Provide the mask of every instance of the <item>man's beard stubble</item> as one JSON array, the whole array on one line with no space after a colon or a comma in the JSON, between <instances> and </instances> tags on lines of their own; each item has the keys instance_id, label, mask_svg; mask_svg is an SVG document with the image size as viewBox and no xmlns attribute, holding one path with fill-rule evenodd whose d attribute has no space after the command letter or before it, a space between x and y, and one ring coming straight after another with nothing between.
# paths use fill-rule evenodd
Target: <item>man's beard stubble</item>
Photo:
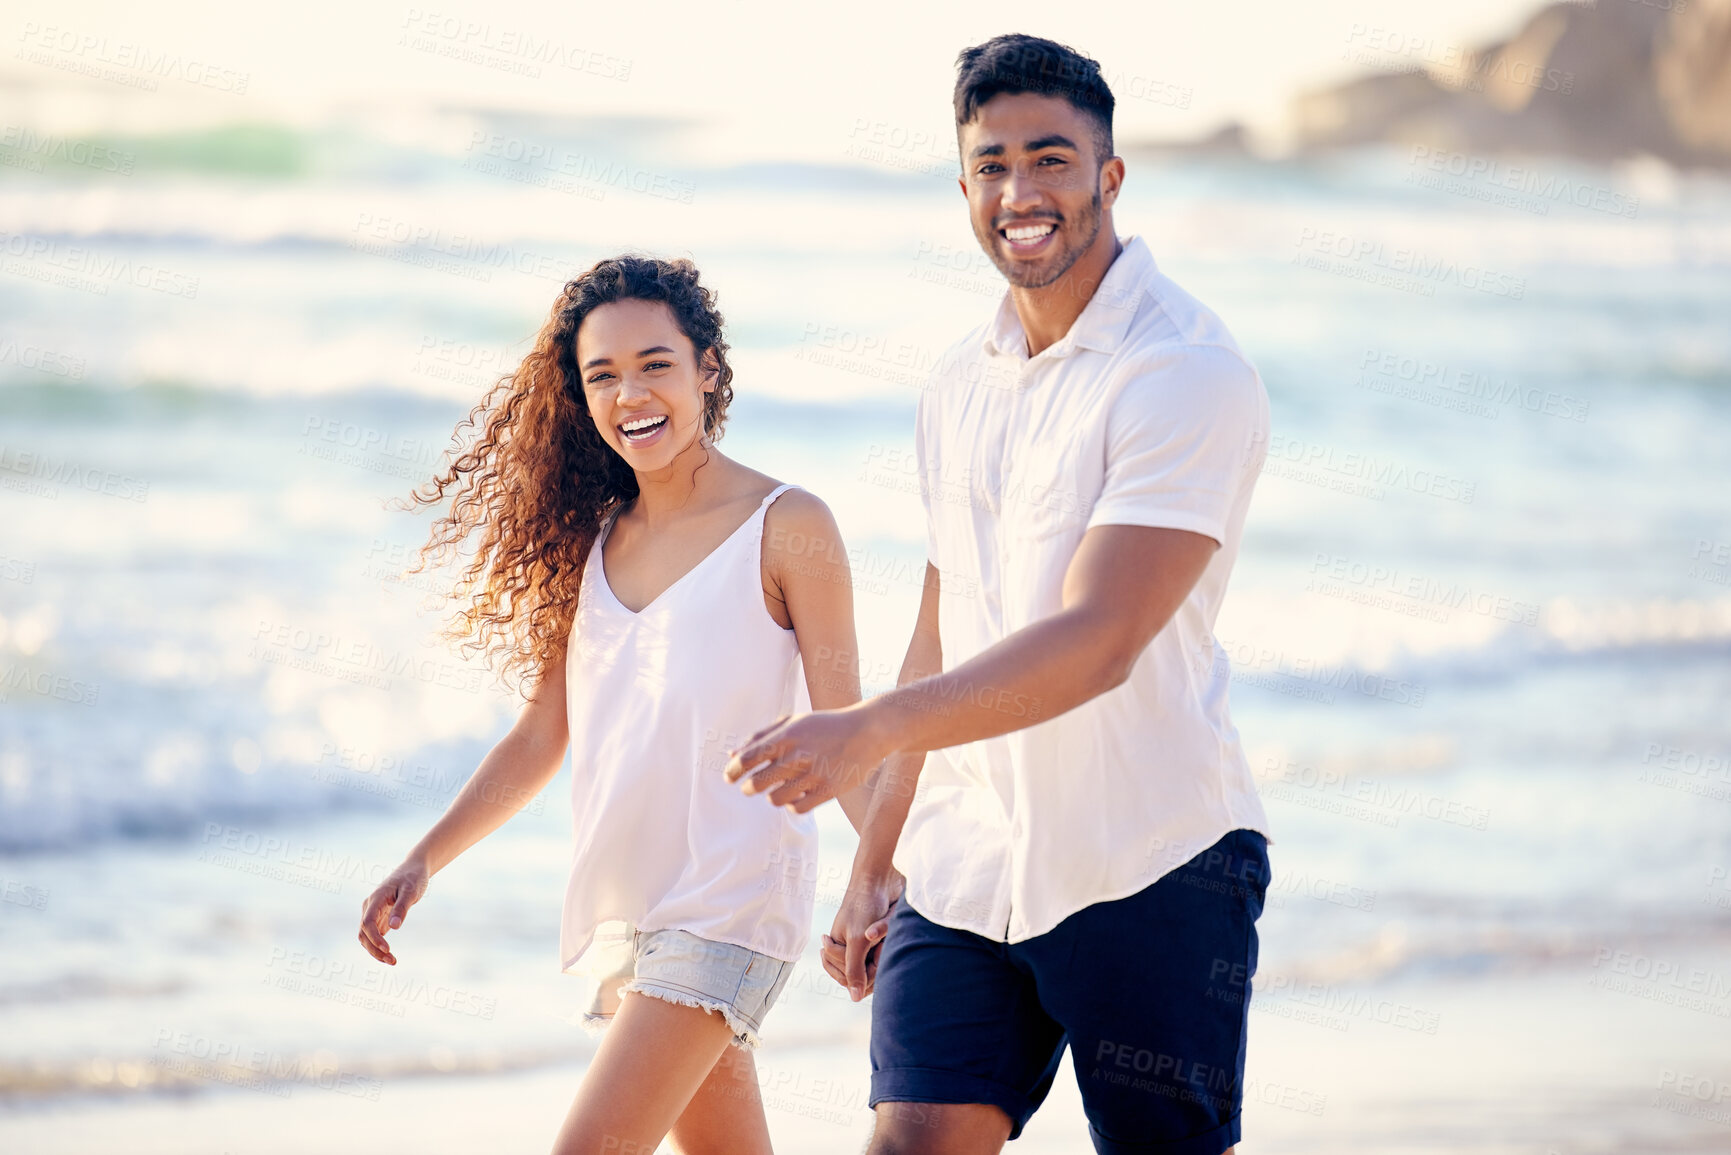
<instances>
[{"instance_id":1,"label":"man's beard stubble","mask_svg":"<svg viewBox=\"0 0 1731 1155\"><path fill-rule=\"evenodd\" d=\"M1098 180L1087 207L1076 220L1078 231L1086 234L1080 241L1050 258L1053 268L1049 273L1040 268L1031 268L1004 255L1000 246L1006 244L995 228L979 239L988 256L1012 286L1032 289L1046 287L1063 277L1097 238L1102 219L1100 186Z\"/></svg>"}]
</instances>

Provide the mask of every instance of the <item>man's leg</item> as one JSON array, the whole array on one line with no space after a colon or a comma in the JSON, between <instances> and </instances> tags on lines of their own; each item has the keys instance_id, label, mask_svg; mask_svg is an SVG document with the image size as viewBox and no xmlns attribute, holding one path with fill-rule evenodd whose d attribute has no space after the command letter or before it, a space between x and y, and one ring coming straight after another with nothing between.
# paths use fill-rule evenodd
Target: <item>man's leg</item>
<instances>
[{"instance_id":1,"label":"man's leg","mask_svg":"<svg viewBox=\"0 0 1731 1155\"><path fill-rule=\"evenodd\" d=\"M1001 1107L984 1104L959 1104L881 1101L876 1106L876 1119L866 1155L998 1155L1009 1135L1013 1123Z\"/></svg>"},{"instance_id":2,"label":"man's leg","mask_svg":"<svg viewBox=\"0 0 1731 1155\"><path fill-rule=\"evenodd\" d=\"M1085 907L1047 934L1011 949L1025 951L1039 987L1041 1002L1065 1028L1094 1146L1104 1155L1223 1155L1239 1140L1247 1035L1247 1006L1259 951L1254 923L1261 912L1268 877L1265 839L1253 831L1229 832L1213 846L1134 895Z\"/></svg>"},{"instance_id":3,"label":"man's leg","mask_svg":"<svg viewBox=\"0 0 1731 1155\"><path fill-rule=\"evenodd\" d=\"M1063 1030L1040 1006L1029 971L1012 960L1005 944L928 921L903 900L893 908L873 993L871 1046L872 1076L870 1102L877 1113L870 1153L883 1155L995 1155L1007 1139L1015 1138L1050 1089L1064 1046Z\"/></svg>"}]
</instances>

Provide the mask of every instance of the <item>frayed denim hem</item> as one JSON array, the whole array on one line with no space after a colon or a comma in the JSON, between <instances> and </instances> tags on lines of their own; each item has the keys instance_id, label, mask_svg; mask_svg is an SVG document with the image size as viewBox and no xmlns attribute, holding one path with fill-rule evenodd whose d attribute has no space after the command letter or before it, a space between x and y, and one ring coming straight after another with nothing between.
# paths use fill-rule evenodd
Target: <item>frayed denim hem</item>
<instances>
[{"instance_id":1,"label":"frayed denim hem","mask_svg":"<svg viewBox=\"0 0 1731 1155\"><path fill-rule=\"evenodd\" d=\"M719 1013L735 1035L730 1041L733 1045L749 1052L756 1050L761 1042L756 1029L743 1019L735 1008L724 1001L707 998L646 981L632 980L618 987L619 997L633 991L671 1003ZM614 1016L585 1014L583 1018L583 1029L592 1036L601 1033Z\"/></svg>"}]
</instances>

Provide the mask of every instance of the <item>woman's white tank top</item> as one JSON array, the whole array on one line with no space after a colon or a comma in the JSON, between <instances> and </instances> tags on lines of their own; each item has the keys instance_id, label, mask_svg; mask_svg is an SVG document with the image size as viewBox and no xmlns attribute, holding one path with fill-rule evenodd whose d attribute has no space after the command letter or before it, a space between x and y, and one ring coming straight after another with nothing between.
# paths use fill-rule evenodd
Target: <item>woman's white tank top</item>
<instances>
[{"instance_id":1,"label":"woman's white tank top","mask_svg":"<svg viewBox=\"0 0 1731 1155\"><path fill-rule=\"evenodd\" d=\"M817 860L816 819L773 806L762 796L747 796L721 775L731 749L780 716L810 709L794 632L778 625L765 607L759 557L767 508L789 485L779 485L735 532L637 614L616 598L605 577L601 554L613 520L605 522L585 565L566 658L567 702L573 773L573 855L561 923L562 971L595 975L610 973L626 958L633 930L678 929L790 961L800 958L809 938Z\"/></svg>"}]
</instances>

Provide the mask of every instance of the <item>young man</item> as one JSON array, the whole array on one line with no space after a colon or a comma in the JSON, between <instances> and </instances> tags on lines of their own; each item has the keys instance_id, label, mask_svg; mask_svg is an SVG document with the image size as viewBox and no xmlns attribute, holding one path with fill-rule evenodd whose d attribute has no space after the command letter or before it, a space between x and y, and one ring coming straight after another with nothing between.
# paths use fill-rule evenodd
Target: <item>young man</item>
<instances>
[{"instance_id":1,"label":"young man","mask_svg":"<svg viewBox=\"0 0 1731 1155\"><path fill-rule=\"evenodd\" d=\"M870 1152L996 1153L1043 1101L1068 1044L1097 1151L1221 1155L1239 1140L1247 1006L1267 875L1266 820L1227 706L1227 676L1214 665L1212 632L1268 439L1264 386L1216 315L1160 273L1140 238L1118 239L1111 215L1125 172L1111 145L1112 96L1095 62L1051 41L1006 35L961 53L955 99L964 193L977 239L1010 284L996 316L956 345L919 401L916 441L929 529L926 589L897 689L854 707L803 715L766 730L740 749L726 770L744 789L805 811L881 764L849 894L825 948L825 966L862 998L875 981L868 955L885 928L872 1017L872 1103L879 1113Z\"/></svg>"}]
</instances>

